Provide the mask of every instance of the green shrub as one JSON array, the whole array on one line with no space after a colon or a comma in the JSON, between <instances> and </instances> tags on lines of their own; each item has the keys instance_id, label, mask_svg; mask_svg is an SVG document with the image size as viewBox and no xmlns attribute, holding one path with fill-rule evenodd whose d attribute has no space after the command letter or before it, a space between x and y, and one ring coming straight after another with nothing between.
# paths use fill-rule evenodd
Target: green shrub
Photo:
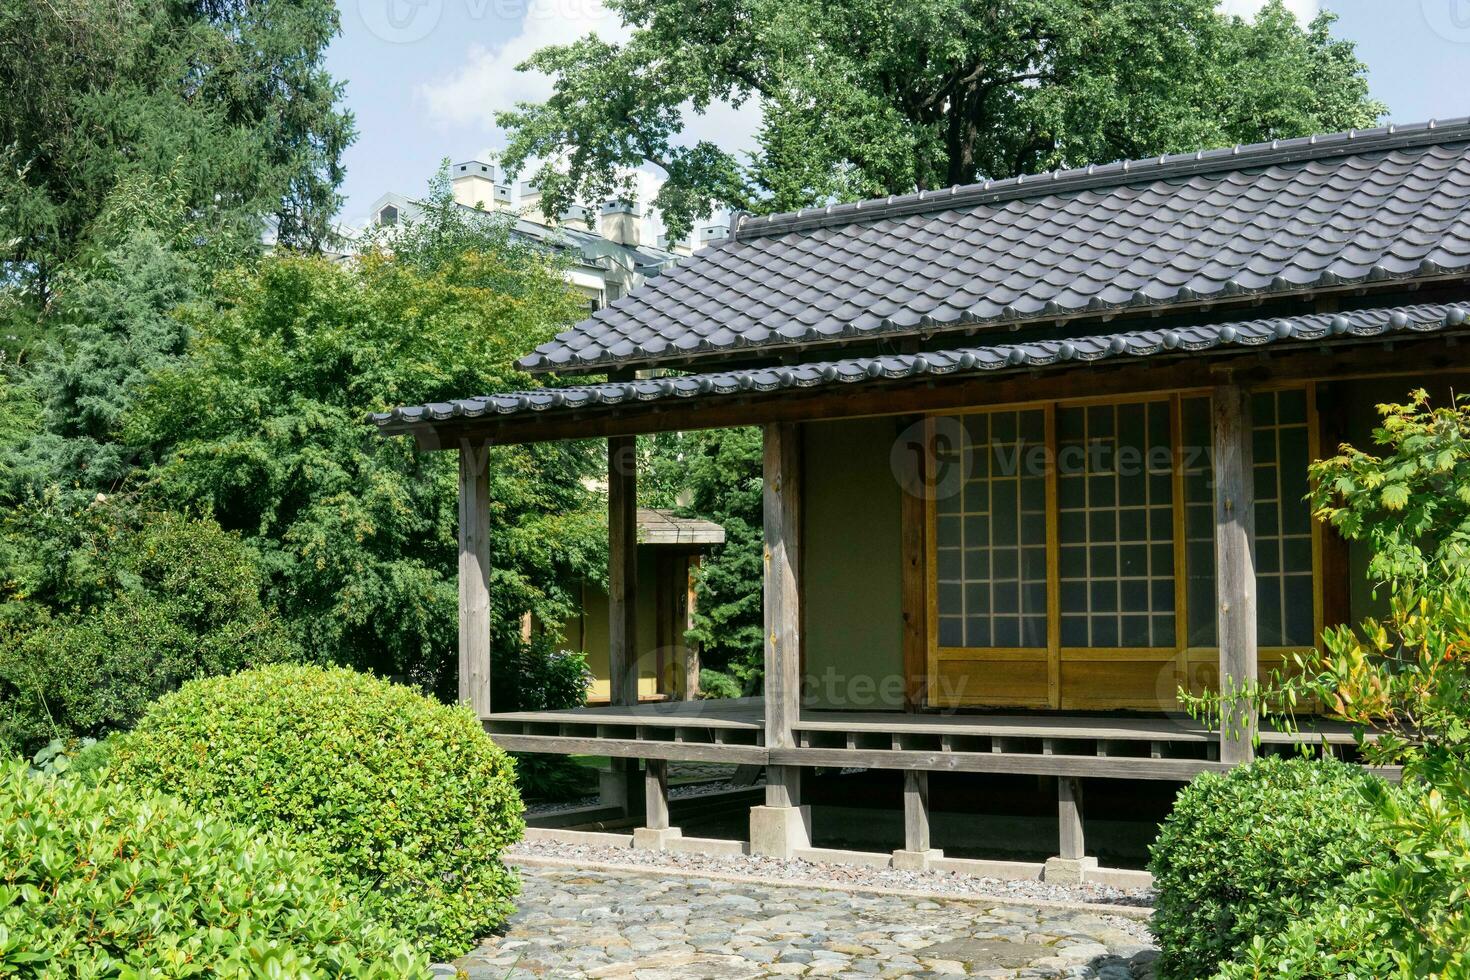
<instances>
[{"instance_id":1,"label":"green shrub","mask_svg":"<svg viewBox=\"0 0 1470 980\"><path fill-rule=\"evenodd\" d=\"M729 675L711 669L705 668L700 671L700 692L702 697L706 699L733 699L743 697L743 692L739 682Z\"/></svg>"},{"instance_id":2,"label":"green shrub","mask_svg":"<svg viewBox=\"0 0 1470 980\"><path fill-rule=\"evenodd\" d=\"M1337 902L1330 903L1310 917L1292 922L1272 936L1257 935L1229 962L1222 964L1213 980L1378 980L1402 975L1380 923L1360 905L1361 883L1351 878L1344 886Z\"/></svg>"},{"instance_id":3,"label":"green shrub","mask_svg":"<svg viewBox=\"0 0 1470 980\"><path fill-rule=\"evenodd\" d=\"M195 681L159 701L132 732L118 739L111 756L114 775L127 784L163 790L206 810L288 835L297 848L313 854L379 918L395 926L439 959L452 958L510 914L518 879L498 860L502 850L521 836L523 823L511 764L467 709L446 707L402 686L340 668L274 665L228 677Z\"/></svg>"},{"instance_id":4,"label":"green shrub","mask_svg":"<svg viewBox=\"0 0 1470 980\"><path fill-rule=\"evenodd\" d=\"M1160 975L1167 978L1207 977L1257 936L1268 936L1330 901L1350 875L1385 862L1391 850L1370 797L1370 784L1377 779L1357 767L1342 763L1266 758L1223 774L1203 773L1181 792L1152 849L1150 865L1158 895L1152 929L1161 946Z\"/></svg>"},{"instance_id":5,"label":"green shrub","mask_svg":"<svg viewBox=\"0 0 1470 980\"><path fill-rule=\"evenodd\" d=\"M1 529L19 556L0 578L0 659L0 748L31 756L56 737L98 736L133 725L153 701L188 680L299 657L299 650L261 604L264 579L249 548L215 523L109 504L87 505L78 510L56 501L31 503L8 515Z\"/></svg>"},{"instance_id":6,"label":"green shrub","mask_svg":"<svg viewBox=\"0 0 1470 980\"><path fill-rule=\"evenodd\" d=\"M341 887L324 876L316 860L293 852L279 839L260 838L217 817L200 816L178 801L113 785L90 787L81 782L31 774L22 763L10 763L0 770L0 975L25 977L210 976L255 977L429 977L427 960L394 932L371 920Z\"/></svg>"},{"instance_id":7,"label":"green shrub","mask_svg":"<svg viewBox=\"0 0 1470 980\"><path fill-rule=\"evenodd\" d=\"M533 711L565 709L584 706L593 675L587 665L585 654L558 649L548 636L539 636L528 643L520 641L497 648L492 663L492 703L497 711Z\"/></svg>"}]
</instances>

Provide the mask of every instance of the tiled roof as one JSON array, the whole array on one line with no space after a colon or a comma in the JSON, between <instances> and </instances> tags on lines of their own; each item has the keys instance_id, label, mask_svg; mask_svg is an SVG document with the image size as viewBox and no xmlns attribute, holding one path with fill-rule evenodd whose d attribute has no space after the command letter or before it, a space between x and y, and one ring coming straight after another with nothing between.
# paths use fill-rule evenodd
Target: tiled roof
<instances>
[{"instance_id":1,"label":"tiled roof","mask_svg":"<svg viewBox=\"0 0 1470 980\"><path fill-rule=\"evenodd\" d=\"M999 324L1191 305L1204 300L1307 292L1355 283L1434 278L1470 271L1470 119L1299 139L1067 171L743 221L729 240L701 253L610 305L521 360L532 371L692 364L702 357L738 352L747 358L788 349Z\"/></svg>"},{"instance_id":2,"label":"tiled roof","mask_svg":"<svg viewBox=\"0 0 1470 980\"><path fill-rule=\"evenodd\" d=\"M1470 303L1459 305L1432 304L1144 330L1091 337L967 347L932 352L848 358L820 362L516 392L394 409L370 417L385 433L403 432L437 422L493 416L540 415L663 400L714 398L724 395L861 383L878 380L1039 369L1075 363L1304 342L1346 342L1397 334L1429 333L1464 328L1470 319Z\"/></svg>"}]
</instances>

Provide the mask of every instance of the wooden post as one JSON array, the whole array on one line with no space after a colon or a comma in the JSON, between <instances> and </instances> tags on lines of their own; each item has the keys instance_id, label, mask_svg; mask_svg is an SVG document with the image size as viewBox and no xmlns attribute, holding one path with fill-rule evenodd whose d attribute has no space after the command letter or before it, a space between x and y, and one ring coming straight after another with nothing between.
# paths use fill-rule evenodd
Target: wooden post
<instances>
[{"instance_id":1,"label":"wooden post","mask_svg":"<svg viewBox=\"0 0 1470 980\"><path fill-rule=\"evenodd\" d=\"M801 500L800 429L792 423L772 423L765 426L763 447L764 587L765 654L764 659L765 727L766 745L771 748L793 748L800 707L800 627L799 560ZM768 766L766 806L788 807L800 804L800 771L798 767Z\"/></svg>"},{"instance_id":2,"label":"wooden post","mask_svg":"<svg viewBox=\"0 0 1470 980\"><path fill-rule=\"evenodd\" d=\"M678 681L674 674L677 669L678 653L682 632L682 584L676 580L675 570L682 567L683 556L659 548L654 555L655 654L655 691L659 694L677 696Z\"/></svg>"},{"instance_id":3,"label":"wooden post","mask_svg":"<svg viewBox=\"0 0 1470 980\"><path fill-rule=\"evenodd\" d=\"M1250 393L1237 384L1217 387L1213 392L1214 492L1216 547L1217 636L1219 652L1219 688L1222 693L1238 693L1257 679L1257 612L1254 558L1254 482ZM1226 704L1221 730L1221 761L1234 765L1251 761L1256 720L1254 706L1238 698Z\"/></svg>"},{"instance_id":4,"label":"wooden post","mask_svg":"<svg viewBox=\"0 0 1470 980\"><path fill-rule=\"evenodd\" d=\"M663 759L647 759L645 763L644 783L645 787L645 827L652 830L669 830L668 777L668 762Z\"/></svg>"},{"instance_id":5,"label":"wooden post","mask_svg":"<svg viewBox=\"0 0 1470 980\"><path fill-rule=\"evenodd\" d=\"M482 719L490 715L491 709L490 686L490 565L489 550L488 445L462 439L459 451L458 521L459 541L458 583L459 597L458 695L460 702L469 704Z\"/></svg>"},{"instance_id":6,"label":"wooden post","mask_svg":"<svg viewBox=\"0 0 1470 980\"><path fill-rule=\"evenodd\" d=\"M699 642L688 637L687 633L681 638L683 683L681 694L685 700L693 700L698 698L700 691L701 651ZM684 577L685 599L683 607L685 631L694 629L697 607L696 584L696 570L700 567L701 559L698 554L690 554L687 558Z\"/></svg>"},{"instance_id":7,"label":"wooden post","mask_svg":"<svg viewBox=\"0 0 1470 980\"><path fill-rule=\"evenodd\" d=\"M1081 860L1084 856L1084 841L1082 819L1083 796L1080 780L1074 777L1058 776L1059 856L1065 860Z\"/></svg>"},{"instance_id":8,"label":"wooden post","mask_svg":"<svg viewBox=\"0 0 1470 980\"><path fill-rule=\"evenodd\" d=\"M608 588L610 699L612 705L636 705L639 700L636 607L637 574L636 439L632 436L617 436L608 438L609 556Z\"/></svg>"},{"instance_id":9,"label":"wooden post","mask_svg":"<svg viewBox=\"0 0 1470 980\"><path fill-rule=\"evenodd\" d=\"M928 678L928 621L926 536L928 515L926 460L931 449L924 436L927 431L921 418L901 417L899 439L909 438L909 444L898 447L903 468L899 481L902 560L901 601L904 684L904 710L910 712L920 711L926 702ZM912 438L913 433L919 433L917 440Z\"/></svg>"},{"instance_id":10,"label":"wooden post","mask_svg":"<svg viewBox=\"0 0 1470 980\"><path fill-rule=\"evenodd\" d=\"M904 770L904 849L910 852L927 852L931 846L929 810L929 791L928 772L917 770Z\"/></svg>"}]
</instances>

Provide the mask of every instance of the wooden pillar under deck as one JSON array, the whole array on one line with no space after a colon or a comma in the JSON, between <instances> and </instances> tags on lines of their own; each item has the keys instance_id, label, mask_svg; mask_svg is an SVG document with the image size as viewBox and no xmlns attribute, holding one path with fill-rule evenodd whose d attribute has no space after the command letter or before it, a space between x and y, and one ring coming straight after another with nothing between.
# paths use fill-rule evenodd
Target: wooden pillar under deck
<instances>
[{"instance_id":1,"label":"wooden pillar under deck","mask_svg":"<svg viewBox=\"0 0 1470 980\"><path fill-rule=\"evenodd\" d=\"M765 744L769 749L795 748L795 729L799 722L801 669L800 591L801 429L793 423L771 423L764 427L763 463L764 569L764 664ZM810 843L809 810L801 805L801 772L800 767L767 765L766 805L751 809L751 851L757 854L786 858Z\"/></svg>"},{"instance_id":2,"label":"wooden pillar under deck","mask_svg":"<svg viewBox=\"0 0 1470 980\"><path fill-rule=\"evenodd\" d=\"M489 553L488 444L462 440L459 451L458 521L459 548L458 571L459 607L458 665L458 698L461 703L469 704L480 718L488 717L491 710L490 683L490 560Z\"/></svg>"},{"instance_id":3,"label":"wooden pillar under deck","mask_svg":"<svg viewBox=\"0 0 1470 980\"><path fill-rule=\"evenodd\" d=\"M667 830L669 825L668 778L668 761L663 759L650 759L645 761L645 827L654 830Z\"/></svg>"},{"instance_id":4,"label":"wooden pillar under deck","mask_svg":"<svg viewBox=\"0 0 1470 980\"><path fill-rule=\"evenodd\" d=\"M931 842L929 808L929 784L927 771L904 770L904 822L905 850L912 852L924 852L930 850Z\"/></svg>"},{"instance_id":5,"label":"wooden pillar under deck","mask_svg":"<svg viewBox=\"0 0 1470 980\"><path fill-rule=\"evenodd\" d=\"M1065 860L1083 860L1085 850L1082 819L1083 805L1082 786L1079 778L1063 776L1057 778L1058 792L1059 841L1059 857Z\"/></svg>"},{"instance_id":6,"label":"wooden pillar under deck","mask_svg":"<svg viewBox=\"0 0 1470 980\"><path fill-rule=\"evenodd\" d=\"M639 692L636 607L637 573L636 440L633 435L608 438L608 496L609 538L608 561L609 701L612 706L637 705ZM600 794L604 803L621 807L627 815L637 813L641 788L636 760L614 758L601 774Z\"/></svg>"},{"instance_id":7,"label":"wooden pillar under deck","mask_svg":"<svg viewBox=\"0 0 1470 980\"><path fill-rule=\"evenodd\" d=\"M1219 690L1224 694L1240 692L1256 681L1258 674L1253 448L1250 392L1238 385L1223 385L1213 390L1214 494ZM1239 699L1226 703L1221 726L1220 759L1227 764L1242 764L1252 760L1256 718L1254 705Z\"/></svg>"},{"instance_id":8,"label":"wooden pillar under deck","mask_svg":"<svg viewBox=\"0 0 1470 980\"><path fill-rule=\"evenodd\" d=\"M766 745L771 748L795 748L794 730L799 721L800 697L800 620L799 563L801 501L800 428L793 423L772 423L765 426L763 447L764 587L764 616L765 628L764 677ZM792 806L800 803L799 771L792 767L769 766L767 784L767 806Z\"/></svg>"}]
</instances>

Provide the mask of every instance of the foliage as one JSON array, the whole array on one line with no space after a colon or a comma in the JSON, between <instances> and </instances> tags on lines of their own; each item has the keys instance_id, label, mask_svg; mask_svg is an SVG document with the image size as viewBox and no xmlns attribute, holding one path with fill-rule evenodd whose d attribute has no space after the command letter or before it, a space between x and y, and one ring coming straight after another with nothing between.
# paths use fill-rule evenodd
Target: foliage
<instances>
[{"instance_id":1,"label":"foliage","mask_svg":"<svg viewBox=\"0 0 1470 980\"><path fill-rule=\"evenodd\" d=\"M1235 959L1223 964L1214 976L1215 980L1384 980L1395 976L1407 980L1413 974L1402 974L1371 909L1363 907L1353 899L1362 893L1363 883L1359 880L1346 882L1338 901L1329 903L1313 915L1290 922L1274 936L1255 936Z\"/></svg>"},{"instance_id":2,"label":"foliage","mask_svg":"<svg viewBox=\"0 0 1470 980\"><path fill-rule=\"evenodd\" d=\"M726 542L703 559L696 587L697 605L691 637L701 644L702 664L733 676L735 684L758 689L763 672L762 577L763 573L762 434L760 428L737 428L657 435L645 442L642 453L649 478L643 492L645 502L653 506L676 507L687 494L682 512L713 521L725 528Z\"/></svg>"},{"instance_id":3,"label":"foliage","mask_svg":"<svg viewBox=\"0 0 1470 980\"><path fill-rule=\"evenodd\" d=\"M95 736L133 724L153 700L192 678L231 672L249 665L298 657L300 652L264 610L254 556L232 535L210 522L101 502L66 506L53 501L32 501L16 509L5 521L6 540L28 543L27 550L6 556L0 613L0 747L31 753L54 737Z\"/></svg>"},{"instance_id":4,"label":"foliage","mask_svg":"<svg viewBox=\"0 0 1470 980\"><path fill-rule=\"evenodd\" d=\"M1332 14L1323 14L1304 28L1275 0L1249 22L1220 14L1214 0L1036 0L998 5L922 0L897 5L879 0L613 0L608 5L631 30L621 44L593 36L536 52L521 68L549 74L555 84L550 98L496 116L511 138L504 162L513 172L535 158L546 161L536 175L549 216L576 200L592 202L631 193L629 170L652 163L667 171L668 181L654 201L676 237L718 205L768 212L1106 161L1372 125L1384 110L1368 97L1365 70L1350 44L1331 37ZM751 102L761 108L760 148L745 162L707 141L681 140L685 110Z\"/></svg>"},{"instance_id":5,"label":"foliage","mask_svg":"<svg viewBox=\"0 0 1470 980\"><path fill-rule=\"evenodd\" d=\"M295 847L319 858L327 873L343 883L368 913L392 925L440 960L457 955L509 915L518 880L499 860L500 851L518 839L524 827L511 764L467 709L443 706L405 687L341 668L277 665L226 677L195 681L159 701L133 731L119 739L112 752L113 773L128 786L166 791L203 810L289 836Z\"/></svg>"},{"instance_id":6,"label":"foliage","mask_svg":"<svg viewBox=\"0 0 1470 980\"><path fill-rule=\"evenodd\" d=\"M1379 405L1382 425L1374 431L1374 441L1390 451L1378 457L1345 444L1338 455L1312 464L1312 503L1317 517L1335 528L1347 539L1369 543L1372 553L1367 574L1376 581L1401 589L1470 576L1470 396L1460 396L1454 405L1433 407L1425 390L1412 391L1406 403Z\"/></svg>"},{"instance_id":7,"label":"foliage","mask_svg":"<svg viewBox=\"0 0 1470 980\"><path fill-rule=\"evenodd\" d=\"M424 221L345 266L317 258L278 256L218 280L216 311L189 313L194 342L184 361L156 371L125 426L125 438L153 460L149 495L171 509L199 510L240 535L259 553L271 604L302 646L333 662L404 676L450 698L455 690L457 615L457 464L454 452L418 452L408 440L378 438L364 422L369 411L532 385L512 361L579 311L557 258L513 238L507 222L461 216L442 171ZM549 623L567 618L574 598L563 585L600 566L604 545L592 493L581 480L597 468L587 443L492 448L490 462L493 633L497 657L519 642L519 618L526 609Z\"/></svg>"},{"instance_id":8,"label":"foliage","mask_svg":"<svg viewBox=\"0 0 1470 980\"><path fill-rule=\"evenodd\" d=\"M112 742L110 737L99 740L91 738L58 738L51 741L34 755L31 761L32 772L42 775L82 780L91 783L97 782L107 770L111 755Z\"/></svg>"},{"instance_id":9,"label":"foliage","mask_svg":"<svg viewBox=\"0 0 1470 980\"><path fill-rule=\"evenodd\" d=\"M185 210L197 216L198 247L244 254L256 249L268 218L282 244L315 248L330 237L330 221L340 202L341 155L354 136L351 117L337 105L342 91L322 67L327 45L340 29L337 11L329 0L219 0L215 2L146 3L139 0L83 0L39 5L23 0L6 0L0 4L0 89L8 93L0 112L0 261L7 278L44 299L50 296L57 276L79 254L118 187L133 178L172 175Z\"/></svg>"},{"instance_id":10,"label":"foliage","mask_svg":"<svg viewBox=\"0 0 1470 980\"><path fill-rule=\"evenodd\" d=\"M1330 978L1418 980L1470 976L1470 914L1466 910L1467 883L1470 879L1470 821L1464 801L1470 796L1466 767L1458 765L1450 772L1424 776L1423 782L1435 787L1409 794L1380 794L1377 822L1393 843L1395 859L1385 867L1358 876L1334 901L1276 934L1259 936L1230 963L1221 966L1221 980L1270 977L1279 980Z\"/></svg>"},{"instance_id":11,"label":"foliage","mask_svg":"<svg viewBox=\"0 0 1470 980\"><path fill-rule=\"evenodd\" d=\"M491 702L497 711L557 710L585 706L589 684L593 678L584 653L557 649L550 635L542 633L527 643L506 644L492 664L492 685ZM514 754L517 784L523 799L561 801L579 798L587 792L587 770L567 757L538 753Z\"/></svg>"},{"instance_id":12,"label":"foliage","mask_svg":"<svg viewBox=\"0 0 1470 980\"><path fill-rule=\"evenodd\" d=\"M507 655L493 665L491 702L498 711L536 711L565 709L585 706L588 687L593 678L584 653L557 649L550 636L542 634L527 642L506 646Z\"/></svg>"},{"instance_id":13,"label":"foliage","mask_svg":"<svg viewBox=\"0 0 1470 980\"><path fill-rule=\"evenodd\" d=\"M1182 978L1207 976L1255 937L1272 935L1293 920L1334 899L1348 877L1387 860L1390 845L1377 827L1373 805L1376 778L1344 763L1267 758L1223 774L1205 773L1182 790L1152 849L1150 865L1158 895L1151 929L1161 944L1160 975Z\"/></svg>"},{"instance_id":14,"label":"foliage","mask_svg":"<svg viewBox=\"0 0 1470 980\"><path fill-rule=\"evenodd\" d=\"M702 697L708 699L731 699L740 697L744 694L739 683L729 675L707 668L702 668L700 672L700 692Z\"/></svg>"},{"instance_id":15,"label":"foliage","mask_svg":"<svg viewBox=\"0 0 1470 980\"><path fill-rule=\"evenodd\" d=\"M188 330L173 313L198 298L202 276L192 259L171 248L147 228L128 233L96 257L85 274L72 278L70 289L57 298L47 324L55 339L24 375L25 395L38 406L39 416L28 433L0 443L0 499L15 501L53 487L89 498L98 492L115 493L133 475L137 462L135 450L122 441L122 419L149 373L176 362L185 351Z\"/></svg>"},{"instance_id":16,"label":"foliage","mask_svg":"<svg viewBox=\"0 0 1470 980\"><path fill-rule=\"evenodd\" d=\"M427 961L394 933L370 919L310 856L294 852L280 838L260 838L217 817L201 817L177 801L110 785L90 787L81 782L31 775L24 764L10 763L0 772L0 973L24 978L46 976L429 977Z\"/></svg>"},{"instance_id":17,"label":"foliage","mask_svg":"<svg viewBox=\"0 0 1470 980\"><path fill-rule=\"evenodd\" d=\"M1404 403L1378 406L1384 422L1373 434L1383 453L1375 456L1349 446L1312 466L1314 512L1348 539L1372 545L1369 575L1391 595L1388 614L1326 632L1323 648L1297 657L1294 675L1242 693L1282 726L1292 727L1294 706L1316 700L1359 730L1360 751L1369 763L1402 765L1407 796L1379 795L1378 818L1395 847L1395 862L1366 877L1349 910L1324 909L1324 921L1263 942L1238 969L1243 971L1279 960L1283 976L1317 976L1306 963L1335 956L1339 948L1384 950L1395 967L1372 975L1415 977L1460 976L1470 969L1470 918L1464 911L1470 859L1470 567L1466 552L1470 523L1470 402L1435 409L1421 390ZM1355 922L1363 927L1357 940L1344 931Z\"/></svg>"}]
</instances>

